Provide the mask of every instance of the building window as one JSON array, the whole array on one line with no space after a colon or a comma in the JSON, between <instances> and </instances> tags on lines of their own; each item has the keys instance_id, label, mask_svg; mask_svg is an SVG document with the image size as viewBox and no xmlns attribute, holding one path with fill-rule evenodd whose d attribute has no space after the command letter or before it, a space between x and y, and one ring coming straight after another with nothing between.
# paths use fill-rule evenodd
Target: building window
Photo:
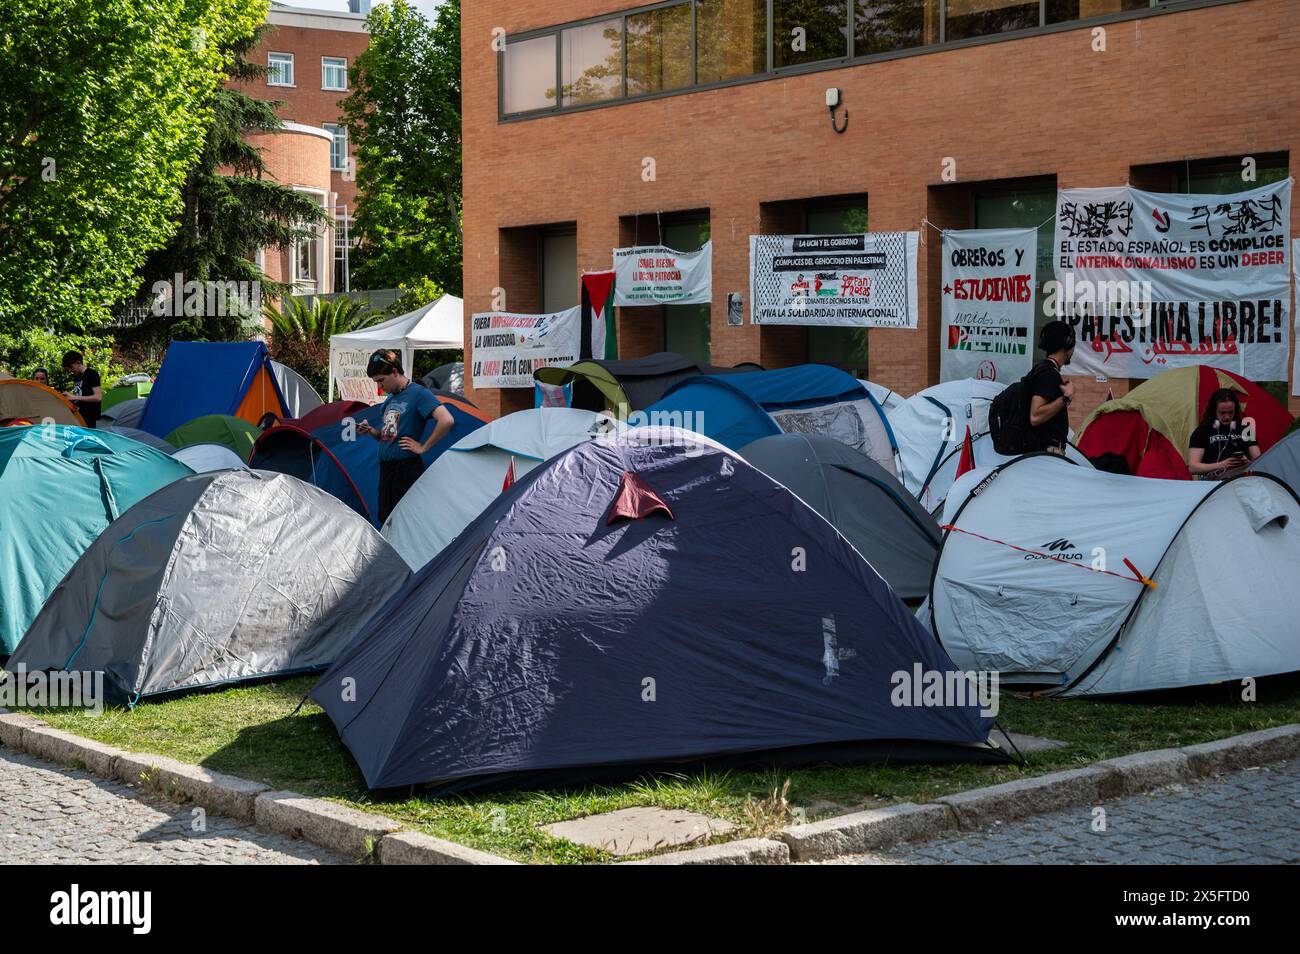
<instances>
[{"instance_id":1,"label":"building window","mask_svg":"<svg viewBox=\"0 0 1300 954\"><path fill-rule=\"evenodd\" d=\"M613 99L623 94L622 69L622 19L611 19L563 30L560 35L561 106L571 106Z\"/></svg>"},{"instance_id":2,"label":"building window","mask_svg":"<svg viewBox=\"0 0 1300 954\"><path fill-rule=\"evenodd\" d=\"M696 83L703 84L721 82L764 73L767 68L767 0L696 0Z\"/></svg>"},{"instance_id":3,"label":"building window","mask_svg":"<svg viewBox=\"0 0 1300 954\"><path fill-rule=\"evenodd\" d=\"M1045 0L1045 22L1051 24L1102 15L1146 9L1152 5L1150 0Z\"/></svg>"},{"instance_id":4,"label":"building window","mask_svg":"<svg viewBox=\"0 0 1300 954\"><path fill-rule=\"evenodd\" d=\"M322 89L330 91L347 91L347 59L340 57L322 57Z\"/></svg>"},{"instance_id":5,"label":"building window","mask_svg":"<svg viewBox=\"0 0 1300 954\"><path fill-rule=\"evenodd\" d=\"M945 36L948 41L1034 28L1040 26L1040 0L947 0Z\"/></svg>"},{"instance_id":6,"label":"building window","mask_svg":"<svg viewBox=\"0 0 1300 954\"><path fill-rule=\"evenodd\" d=\"M820 61L846 57L849 52L848 8L847 0L821 0L817 3L806 0L773 0L773 65L776 69Z\"/></svg>"},{"instance_id":7,"label":"building window","mask_svg":"<svg viewBox=\"0 0 1300 954\"><path fill-rule=\"evenodd\" d=\"M290 53L282 53L270 52L268 56L268 65L267 84L273 86L294 86L294 55Z\"/></svg>"},{"instance_id":8,"label":"building window","mask_svg":"<svg viewBox=\"0 0 1300 954\"><path fill-rule=\"evenodd\" d=\"M1036 342L1043 325L1054 316L1047 314L1044 284L1055 279L1052 257L1057 197L1055 182L1040 180L1029 186L1018 188L994 188L975 192L975 229L1037 228L1036 295L1038 306L1031 345Z\"/></svg>"},{"instance_id":9,"label":"building window","mask_svg":"<svg viewBox=\"0 0 1300 954\"><path fill-rule=\"evenodd\" d=\"M1210 160L1197 160L1177 164L1177 191L1182 193L1223 195L1255 189L1281 181L1289 176L1289 163L1287 154L1256 155L1256 179L1250 183L1242 179L1244 157Z\"/></svg>"},{"instance_id":10,"label":"building window","mask_svg":"<svg viewBox=\"0 0 1300 954\"><path fill-rule=\"evenodd\" d=\"M295 243L293 256L294 274L294 283L299 293L316 291L319 277L318 262L320 243L319 236L311 239Z\"/></svg>"},{"instance_id":11,"label":"building window","mask_svg":"<svg viewBox=\"0 0 1300 954\"><path fill-rule=\"evenodd\" d=\"M351 232L351 225L352 221L348 212L344 211L335 215L334 244L334 280L333 287L335 291L350 291L350 253L352 245Z\"/></svg>"},{"instance_id":12,"label":"building window","mask_svg":"<svg viewBox=\"0 0 1300 954\"><path fill-rule=\"evenodd\" d=\"M522 41L507 41L504 57L503 95L506 113L521 113L556 106L556 36L552 34Z\"/></svg>"},{"instance_id":13,"label":"building window","mask_svg":"<svg viewBox=\"0 0 1300 954\"><path fill-rule=\"evenodd\" d=\"M664 305L664 350L678 353L692 359L702 366L711 364L711 305ZM707 214L695 213L664 221L662 244L681 252L697 251L709 240L711 233L711 222Z\"/></svg>"},{"instance_id":14,"label":"building window","mask_svg":"<svg viewBox=\"0 0 1300 954\"><path fill-rule=\"evenodd\" d=\"M626 23L627 67L627 95L636 95L682 88L691 84L691 4L688 2L628 16Z\"/></svg>"},{"instance_id":15,"label":"building window","mask_svg":"<svg viewBox=\"0 0 1300 954\"><path fill-rule=\"evenodd\" d=\"M348 132L346 126L335 124L323 124L323 128L331 134L330 159L330 166L332 171L343 171L347 169L348 157Z\"/></svg>"},{"instance_id":16,"label":"building window","mask_svg":"<svg viewBox=\"0 0 1300 954\"><path fill-rule=\"evenodd\" d=\"M541 313L554 313L574 307L579 304L577 245L577 234L573 226L544 232L541 237Z\"/></svg>"},{"instance_id":17,"label":"building window","mask_svg":"<svg viewBox=\"0 0 1300 954\"><path fill-rule=\"evenodd\" d=\"M854 56L865 56L924 46L938 43L940 36L941 9L940 0L903 0L891 3L882 3L878 0L854 0Z\"/></svg>"}]
</instances>

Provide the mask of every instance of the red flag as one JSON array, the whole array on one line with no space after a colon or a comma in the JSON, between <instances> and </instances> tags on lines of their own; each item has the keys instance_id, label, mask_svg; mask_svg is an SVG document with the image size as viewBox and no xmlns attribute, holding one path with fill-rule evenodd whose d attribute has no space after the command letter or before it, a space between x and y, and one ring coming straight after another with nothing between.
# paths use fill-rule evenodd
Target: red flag
<instances>
[{"instance_id":1,"label":"red flag","mask_svg":"<svg viewBox=\"0 0 1300 954\"><path fill-rule=\"evenodd\" d=\"M512 455L504 480L501 490L503 492L509 489L515 481L515 471L513 457Z\"/></svg>"},{"instance_id":2,"label":"red flag","mask_svg":"<svg viewBox=\"0 0 1300 954\"><path fill-rule=\"evenodd\" d=\"M958 478L975 468L973 447L970 428L968 424L966 431L956 476Z\"/></svg>"},{"instance_id":3,"label":"red flag","mask_svg":"<svg viewBox=\"0 0 1300 954\"><path fill-rule=\"evenodd\" d=\"M1107 402L1114 400L1112 389L1108 385L1108 389L1106 397Z\"/></svg>"}]
</instances>

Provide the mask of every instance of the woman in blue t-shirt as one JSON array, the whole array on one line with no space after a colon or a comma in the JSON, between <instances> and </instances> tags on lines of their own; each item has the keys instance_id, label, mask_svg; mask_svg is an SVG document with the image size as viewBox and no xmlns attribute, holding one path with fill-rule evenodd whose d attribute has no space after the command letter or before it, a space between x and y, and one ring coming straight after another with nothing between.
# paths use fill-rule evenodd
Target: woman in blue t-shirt
<instances>
[{"instance_id":1,"label":"woman in blue t-shirt","mask_svg":"<svg viewBox=\"0 0 1300 954\"><path fill-rule=\"evenodd\" d=\"M453 428L454 420L451 414L428 389L410 380L404 373L399 355L393 350L379 350L370 356L366 373L388 397L383 406L382 428L377 430L365 420L358 423L356 432L374 437L380 442L379 465L378 521L381 527L398 503L421 476L424 468L421 456L438 443ZM419 441L431 416L436 426L427 441Z\"/></svg>"}]
</instances>

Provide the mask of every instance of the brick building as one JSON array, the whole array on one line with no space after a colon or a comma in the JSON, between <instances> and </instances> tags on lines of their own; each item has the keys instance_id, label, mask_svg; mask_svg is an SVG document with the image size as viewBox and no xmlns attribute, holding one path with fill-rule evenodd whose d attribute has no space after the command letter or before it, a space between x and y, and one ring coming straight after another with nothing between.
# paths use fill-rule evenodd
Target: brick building
<instances>
[{"instance_id":1,"label":"brick building","mask_svg":"<svg viewBox=\"0 0 1300 954\"><path fill-rule=\"evenodd\" d=\"M939 240L922 220L947 228L1040 226L1039 282L1052 278L1050 244L1056 189L1124 184L1160 191L1241 191L1241 158L1255 158L1259 184L1289 175L1289 154L1300 147L1300 27L1294 0L681 0L638 7L615 0L480 0L463 8L462 37L466 339L470 314L489 310L499 287L510 311L545 312L577 304L578 274L608 268L613 246L662 242L685 251L713 239L713 306L626 309L617 316L621 358L674 349L723 365L755 360L770 368L811 360L839 365L908 394L939 381ZM750 234L858 231L925 232L919 263L919 328L862 332L749 324L748 238ZM1122 395L1130 382L1076 379L1075 424L1111 389ZM472 393L479 405L501 413L531 405L531 392L514 389ZM824 96L836 86L850 120L843 135L833 131ZM726 324L727 293L745 294L744 325ZM955 162L955 180L944 176L945 158ZM504 52L493 47L500 29L507 37Z\"/></svg>"},{"instance_id":2,"label":"brick building","mask_svg":"<svg viewBox=\"0 0 1300 954\"><path fill-rule=\"evenodd\" d=\"M283 102L278 111L286 126L276 134L251 136L248 141L261 148L269 174L278 182L314 196L332 216L336 225L323 231L316 240L285 250L264 250L261 266L272 280L291 282L303 293L342 291L348 287L348 236L356 201L355 166L348 165L353 153L341 120L341 101L349 95L348 70L370 40L365 23L370 0L349 0L350 13L305 9L272 2L264 39L249 60L270 67L266 79L238 85L250 96Z\"/></svg>"}]
</instances>

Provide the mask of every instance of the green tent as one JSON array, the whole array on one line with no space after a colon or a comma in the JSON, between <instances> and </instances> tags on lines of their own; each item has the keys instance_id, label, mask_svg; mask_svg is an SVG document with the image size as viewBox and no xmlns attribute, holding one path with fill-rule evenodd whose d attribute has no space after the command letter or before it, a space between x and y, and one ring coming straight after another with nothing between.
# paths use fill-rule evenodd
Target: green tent
<instances>
[{"instance_id":1,"label":"green tent","mask_svg":"<svg viewBox=\"0 0 1300 954\"><path fill-rule=\"evenodd\" d=\"M178 450L191 445L201 443L219 444L232 450L241 460L246 461L250 458L254 445L262 432L255 426L234 416L214 414L200 417L183 424L165 437L166 441Z\"/></svg>"},{"instance_id":2,"label":"green tent","mask_svg":"<svg viewBox=\"0 0 1300 954\"><path fill-rule=\"evenodd\" d=\"M103 396L102 409L105 411L125 401L146 397L152 389L152 382L144 382L119 385L104 391Z\"/></svg>"},{"instance_id":3,"label":"green tent","mask_svg":"<svg viewBox=\"0 0 1300 954\"><path fill-rule=\"evenodd\" d=\"M9 656L57 584L106 526L134 504L161 487L193 473L190 468L155 449L113 433L63 425L39 425L0 429L0 592L0 658Z\"/></svg>"}]
</instances>

